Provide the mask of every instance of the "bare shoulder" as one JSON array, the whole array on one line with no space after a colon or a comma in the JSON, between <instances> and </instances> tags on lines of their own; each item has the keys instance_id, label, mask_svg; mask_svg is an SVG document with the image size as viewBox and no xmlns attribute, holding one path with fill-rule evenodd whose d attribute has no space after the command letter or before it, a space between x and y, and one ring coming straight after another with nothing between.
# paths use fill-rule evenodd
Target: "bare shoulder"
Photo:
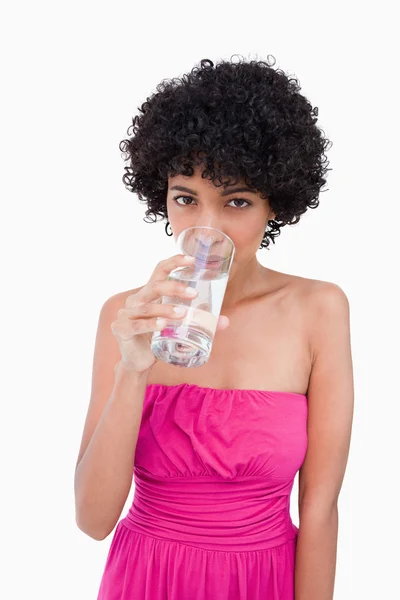
<instances>
[{"instance_id":1,"label":"bare shoulder","mask_svg":"<svg viewBox=\"0 0 400 600\"><path fill-rule=\"evenodd\" d=\"M334 320L338 323L348 323L349 319L349 301L347 296L343 289L337 284L333 282L308 278L290 274L275 272L278 282L276 288L285 291L284 296L291 307L303 316L307 327L310 338L315 337L315 332L321 329L321 325L324 319Z\"/></svg>"},{"instance_id":2,"label":"bare shoulder","mask_svg":"<svg viewBox=\"0 0 400 600\"><path fill-rule=\"evenodd\" d=\"M304 287L305 293L310 304L310 308L315 315L315 313L328 315L332 311L345 309L349 307L349 301L347 296L343 289L337 284L333 282L320 280L307 279Z\"/></svg>"},{"instance_id":3,"label":"bare shoulder","mask_svg":"<svg viewBox=\"0 0 400 600\"><path fill-rule=\"evenodd\" d=\"M323 280L319 280L285 273L279 273L284 286L292 292L292 296L297 298L302 297L307 301L307 305L313 310L324 310L327 306L333 308L337 303L345 305L349 302L343 289L337 284L333 282Z\"/></svg>"},{"instance_id":4,"label":"bare shoulder","mask_svg":"<svg viewBox=\"0 0 400 600\"><path fill-rule=\"evenodd\" d=\"M299 293L304 301L302 305L304 308L309 342L313 364L317 354L327 342L326 338L342 335L348 338L350 337L350 307L349 300L344 290L336 283L328 281L300 278L302 281L298 283Z\"/></svg>"},{"instance_id":5,"label":"bare shoulder","mask_svg":"<svg viewBox=\"0 0 400 600\"><path fill-rule=\"evenodd\" d=\"M291 293L287 293L290 300L289 304L297 318L301 320L305 337L308 345L308 354L310 361L310 375L317 357L326 352L327 346L335 339L341 338L350 341L350 307L348 298L344 290L336 283L328 281L289 275L288 284Z\"/></svg>"}]
</instances>

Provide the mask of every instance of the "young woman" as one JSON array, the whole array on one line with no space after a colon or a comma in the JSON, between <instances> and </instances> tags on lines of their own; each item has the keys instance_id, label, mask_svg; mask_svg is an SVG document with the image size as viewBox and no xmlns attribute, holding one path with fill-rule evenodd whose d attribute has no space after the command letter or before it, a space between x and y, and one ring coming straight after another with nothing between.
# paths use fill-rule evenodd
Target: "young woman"
<instances>
[{"instance_id":1,"label":"young woman","mask_svg":"<svg viewBox=\"0 0 400 600\"><path fill-rule=\"evenodd\" d=\"M348 458L353 412L353 381L348 298L337 284L279 272L260 265L255 253L275 242L282 226L298 223L302 214L319 205L318 196L328 169L325 153L329 143L316 124L318 112L300 92L298 82L263 61L218 62L204 60L183 78L163 81L133 119L132 136L119 144L130 162L122 181L147 204L146 216L167 218L175 239L184 228L207 224L227 234L233 240L236 250L209 361L198 369L183 369L157 360L150 349L151 335L160 328L156 318L179 319L170 306L160 304L161 297L176 295L188 301L184 284L166 279L171 270L187 263L181 254L159 261L145 286L116 294L105 301L100 313L94 353L91 396L77 463L75 479L76 520L80 529L96 540L104 540L116 527L100 585L98 600L333 600L338 527L338 500ZM299 472L299 528L292 523L289 508L295 473ZM134 477L135 495L128 514L119 520Z\"/></svg>"}]
</instances>

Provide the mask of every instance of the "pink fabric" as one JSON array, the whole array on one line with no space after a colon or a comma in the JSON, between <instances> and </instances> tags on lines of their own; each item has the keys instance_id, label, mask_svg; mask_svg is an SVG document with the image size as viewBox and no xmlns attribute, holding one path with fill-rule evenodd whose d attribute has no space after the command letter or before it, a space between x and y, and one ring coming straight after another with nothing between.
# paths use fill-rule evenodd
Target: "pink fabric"
<instances>
[{"instance_id":1,"label":"pink fabric","mask_svg":"<svg viewBox=\"0 0 400 600\"><path fill-rule=\"evenodd\" d=\"M293 600L295 551L298 530L290 518L290 496L295 476L304 461L307 447L307 396L300 394L275 391L207 388L191 384L172 385L152 384L147 386L135 458L134 478L135 490L132 507L115 529L100 586L98 600Z\"/></svg>"}]
</instances>

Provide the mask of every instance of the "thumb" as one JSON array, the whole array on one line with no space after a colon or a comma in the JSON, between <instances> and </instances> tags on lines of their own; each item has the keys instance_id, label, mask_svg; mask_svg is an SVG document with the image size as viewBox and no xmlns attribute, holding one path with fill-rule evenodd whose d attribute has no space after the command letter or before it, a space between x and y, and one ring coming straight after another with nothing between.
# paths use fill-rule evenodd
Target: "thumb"
<instances>
[{"instance_id":1,"label":"thumb","mask_svg":"<svg viewBox=\"0 0 400 600\"><path fill-rule=\"evenodd\" d=\"M220 315L217 324L217 330L223 330L227 328L230 324L228 316Z\"/></svg>"}]
</instances>

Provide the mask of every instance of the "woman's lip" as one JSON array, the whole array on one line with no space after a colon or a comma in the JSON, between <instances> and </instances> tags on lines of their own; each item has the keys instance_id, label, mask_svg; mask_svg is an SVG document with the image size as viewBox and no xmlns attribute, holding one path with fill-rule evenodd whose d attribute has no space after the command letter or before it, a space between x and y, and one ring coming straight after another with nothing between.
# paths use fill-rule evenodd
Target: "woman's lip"
<instances>
[{"instance_id":1,"label":"woman's lip","mask_svg":"<svg viewBox=\"0 0 400 600\"><path fill-rule=\"evenodd\" d=\"M223 265L224 264L222 258L217 261L213 261L198 259L196 262L197 266L212 270L221 269Z\"/></svg>"}]
</instances>

